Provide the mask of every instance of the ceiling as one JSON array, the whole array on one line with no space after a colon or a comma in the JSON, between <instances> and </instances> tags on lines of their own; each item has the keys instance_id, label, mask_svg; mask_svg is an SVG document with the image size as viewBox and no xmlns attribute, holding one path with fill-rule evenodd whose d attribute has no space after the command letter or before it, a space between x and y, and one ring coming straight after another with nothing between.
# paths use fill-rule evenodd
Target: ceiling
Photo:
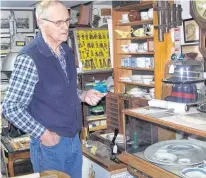
<instances>
[{"instance_id":1,"label":"ceiling","mask_svg":"<svg viewBox=\"0 0 206 178\"><path fill-rule=\"evenodd\" d=\"M1 0L1 7L35 7L35 4L39 2L39 0L22 0L24 1L15 0L9 1L11 0ZM87 2L90 2L88 1L81 1L75 0L77 1L65 0L67 1L62 1L65 5L67 7L71 7L76 5L83 4Z\"/></svg>"}]
</instances>

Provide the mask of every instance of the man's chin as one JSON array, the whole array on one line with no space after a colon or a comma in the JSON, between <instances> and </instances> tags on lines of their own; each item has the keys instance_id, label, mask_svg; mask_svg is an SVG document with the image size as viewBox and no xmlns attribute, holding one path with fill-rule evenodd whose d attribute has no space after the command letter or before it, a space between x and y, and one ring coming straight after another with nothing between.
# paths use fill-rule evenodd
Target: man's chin
<instances>
[{"instance_id":1,"label":"man's chin","mask_svg":"<svg viewBox=\"0 0 206 178\"><path fill-rule=\"evenodd\" d=\"M69 36L64 36L66 37L61 37L60 41L61 40L62 41L67 41L68 37Z\"/></svg>"}]
</instances>

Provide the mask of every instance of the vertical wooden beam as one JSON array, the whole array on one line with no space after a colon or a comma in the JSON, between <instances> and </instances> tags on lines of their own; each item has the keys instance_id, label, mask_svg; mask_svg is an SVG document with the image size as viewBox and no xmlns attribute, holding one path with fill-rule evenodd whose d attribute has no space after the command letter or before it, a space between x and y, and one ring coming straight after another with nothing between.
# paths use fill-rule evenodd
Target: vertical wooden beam
<instances>
[{"instance_id":1,"label":"vertical wooden beam","mask_svg":"<svg viewBox=\"0 0 206 178\"><path fill-rule=\"evenodd\" d=\"M154 31L154 39L155 53L154 57L155 69L154 73L155 81L155 98L157 99L161 99L162 97L162 80L164 77L164 73L165 65L170 59L171 53L172 55L172 50L174 45L171 38L171 33L165 33L164 36L164 40L163 42L159 42L158 37L158 31L156 28ZM158 25L158 16L157 11L154 11L154 26Z\"/></svg>"}]
</instances>

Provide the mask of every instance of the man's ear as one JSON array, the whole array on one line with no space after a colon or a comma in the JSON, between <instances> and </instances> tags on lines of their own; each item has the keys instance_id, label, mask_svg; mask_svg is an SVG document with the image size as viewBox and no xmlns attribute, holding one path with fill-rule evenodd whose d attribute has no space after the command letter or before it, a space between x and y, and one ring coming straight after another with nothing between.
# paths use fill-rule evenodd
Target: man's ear
<instances>
[{"instance_id":1,"label":"man's ear","mask_svg":"<svg viewBox=\"0 0 206 178\"><path fill-rule=\"evenodd\" d=\"M40 27L43 22L43 20L39 18L37 20L37 26Z\"/></svg>"}]
</instances>

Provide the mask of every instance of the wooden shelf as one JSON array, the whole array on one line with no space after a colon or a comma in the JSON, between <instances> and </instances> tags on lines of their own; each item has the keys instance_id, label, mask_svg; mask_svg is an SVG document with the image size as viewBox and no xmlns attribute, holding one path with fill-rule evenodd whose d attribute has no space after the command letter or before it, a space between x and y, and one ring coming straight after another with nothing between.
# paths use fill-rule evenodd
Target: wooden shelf
<instances>
[{"instance_id":1,"label":"wooden shelf","mask_svg":"<svg viewBox=\"0 0 206 178\"><path fill-rule=\"evenodd\" d=\"M148 9L153 7L153 2L151 1L145 1L147 2L142 2L132 5L130 5L122 7L117 7L113 9L116 11L127 11L135 9L135 10L139 10Z\"/></svg>"},{"instance_id":2,"label":"wooden shelf","mask_svg":"<svg viewBox=\"0 0 206 178\"><path fill-rule=\"evenodd\" d=\"M150 20L145 20L137 21L126 23L117 23L116 26L129 26L138 25L149 24L153 24L153 19L148 19Z\"/></svg>"},{"instance_id":3,"label":"wooden shelf","mask_svg":"<svg viewBox=\"0 0 206 178\"><path fill-rule=\"evenodd\" d=\"M100 118L98 119L92 119L86 121L89 123L99 121L106 120L106 118Z\"/></svg>"},{"instance_id":4,"label":"wooden shelf","mask_svg":"<svg viewBox=\"0 0 206 178\"><path fill-rule=\"evenodd\" d=\"M123 81L119 81L117 82L131 85L135 85L145 87L154 87L154 85L145 84L141 83L127 82Z\"/></svg>"},{"instance_id":5,"label":"wooden shelf","mask_svg":"<svg viewBox=\"0 0 206 178\"><path fill-rule=\"evenodd\" d=\"M95 131L107 129L107 125L101 125L103 126L98 126L90 128L89 127L89 131Z\"/></svg>"},{"instance_id":6,"label":"wooden shelf","mask_svg":"<svg viewBox=\"0 0 206 178\"><path fill-rule=\"evenodd\" d=\"M119 67L119 69L132 70L146 71L154 71L154 69L150 68L140 68L126 67Z\"/></svg>"},{"instance_id":7,"label":"wooden shelf","mask_svg":"<svg viewBox=\"0 0 206 178\"><path fill-rule=\"evenodd\" d=\"M152 39L155 37L153 36L143 36L139 37L134 37L122 38L118 38L115 40L141 40L148 39Z\"/></svg>"},{"instance_id":8,"label":"wooden shelf","mask_svg":"<svg viewBox=\"0 0 206 178\"><path fill-rule=\"evenodd\" d=\"M136 55L140 54L145 55L153 55L155 53L153 52L137 52L135 53L116 53L119 55Z\"/></svg>"}]
</instances>

